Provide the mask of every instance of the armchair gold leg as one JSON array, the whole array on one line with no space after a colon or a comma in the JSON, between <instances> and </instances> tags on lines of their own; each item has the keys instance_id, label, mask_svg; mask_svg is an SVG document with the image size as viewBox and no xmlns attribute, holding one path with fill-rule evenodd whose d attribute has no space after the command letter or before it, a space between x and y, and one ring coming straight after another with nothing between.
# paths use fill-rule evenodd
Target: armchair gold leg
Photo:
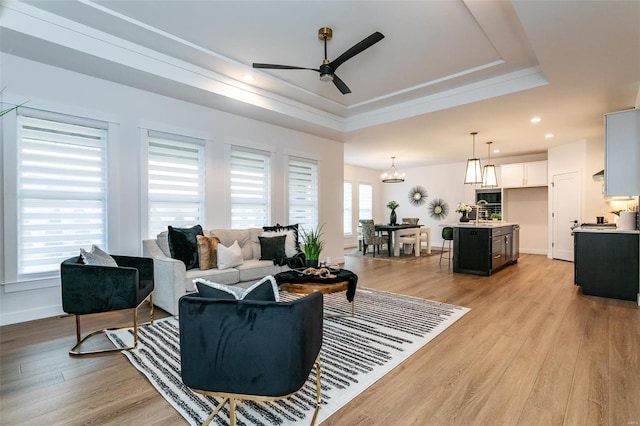
<instances>
[{"instance_id":1,"label":"armchair gold leg","mask_svg":"<svg viewBox=\"0 0 640 426\"><path fill-rule=\"evenodd\" d=\"M316 368L316 391L317 395L316 406L313 417L311 422L311 426L314 426L322 403L321 388L321 373L320 356L319 354L315 362Z\"/></svg>"},{"instance_id":2,"label":"armchair gold leg","mask_svg":"<svg viewBox=\"0 0 640 426\"><path fill-rule=\"evenodd\" d=\"M230 399L228 398L224 398L212 412L203 423L203 426L208 426L211 422L215 416Z\"/></svg>"},{"instance_id":3,"label":"armchair gold leg","mask_svg":"<svg viewBox=\"0 0 640 426\"><path fill-rule=\"evenodd\" d=\"M69 350L69 354L75 356L89 355L96 354L113 352L117 352L134 349L137 347L138 333L138 314L137 310L147 299L150 303L150 322L153 323L153 313L152 292L148 297L143 300L136 308L132 308L133 314L133 326L134 342L133 346L106 349L89 351L83 351L79 350L79 347L90 338L97 335L105 333L109 331L117 330L132 327L130 326L102 329L94 331L82 338L81 337L81 332L80 315L75 315L76 325L76 344Z\"/></svg>"}]
</instances>

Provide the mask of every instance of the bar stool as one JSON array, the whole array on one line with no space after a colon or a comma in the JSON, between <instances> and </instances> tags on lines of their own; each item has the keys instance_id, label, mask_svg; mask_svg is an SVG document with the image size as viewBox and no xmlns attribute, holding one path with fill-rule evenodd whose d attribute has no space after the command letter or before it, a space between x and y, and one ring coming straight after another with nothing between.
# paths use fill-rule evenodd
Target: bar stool
<instances>
[{"instance_id":1,"label":"bar stool","mask_svg":"<svg viewBox=\"0 0 640 426\"><path fill-rule=\"evenodd\" d=\"M442 230L442 237L443 241L440 255L440 259L439 263L441 263L443 256L445 241L448 241L448 254L447 258L450 262L453 256L453 254L451 250L451 243L453 240L453 228L451 227L444 227Z\"/></svg>"}]
</instances>

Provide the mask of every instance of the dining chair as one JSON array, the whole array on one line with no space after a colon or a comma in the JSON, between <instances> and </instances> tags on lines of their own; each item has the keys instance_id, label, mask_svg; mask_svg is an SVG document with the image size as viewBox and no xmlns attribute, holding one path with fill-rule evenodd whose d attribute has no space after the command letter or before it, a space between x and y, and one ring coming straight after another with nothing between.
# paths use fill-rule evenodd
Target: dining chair
<instances>
[{"instance_id":1,"label":"dining chair","mask_svg":"<svg viewBox=\"0 0 640 426\"><path fill-rule=\"evenodd\" d=\"M378 249L378 254L380 254L380 245L387 245L387 249L391 250L389 241L388 236L384 236L376 235L374 221L370 219L363 219L359 221L362 225L363 239L363 255L366 255L366 252L369 245L373 245L373 257L375 257L375 252L377 246Z\"/></svg>"},{"instance_id":2,"label":"dining chair","mask_svg":"<svg viewBox=\"0 0 640 426\"><path fill-rule=\"evenodd\" d=\"M415 251L419 249L419 245L417 248L418 238L418 228L408 228L396 231L394 238L397 239L398 244L403 244L403 253L406 253L405 249L409 246L412 248L411 253L419 256L420 253Z\"/></svg>"},{"instance_id":3,"label":"dining chair","mask_svg":"<svg viewBox=\"0 0 640 426\"><path fill-rule=\"evenodd\" d=\"M405 224L418 225L419 219L420 218L402 218L402 223ZM415 249L415 244L412 242L403 242L403 252L406 251L407 246L410 245L412 246L412 252L415 252L416 248ZM408 236L404 239L410 238L412 237Z\"/></svg>"},{"instance_id":4,"label":"dining chair","mask_svg":"<svg viewBox=\"0 0 640 426\"><path fill-rule=\"evenodd\" d=\"M453 254L451 250L451 243L453 240L453 228L451 227L444 227L442 230L442 237L443 241L440 255L440 259L439 263L441 263L443 256L445 241L448 241L448 254L447 258L450 263L453 256Z\"/></svg>"}]
</instances>

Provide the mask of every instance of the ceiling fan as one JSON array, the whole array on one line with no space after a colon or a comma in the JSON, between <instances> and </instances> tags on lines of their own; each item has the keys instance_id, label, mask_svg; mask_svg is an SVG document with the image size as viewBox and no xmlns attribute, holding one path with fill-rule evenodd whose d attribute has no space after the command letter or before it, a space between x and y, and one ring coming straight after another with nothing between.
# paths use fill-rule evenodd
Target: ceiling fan
<instances>
[{"instance_id":1,"label":"ceiling fan","mask_svg":"<svg viewBox=\"0 0 640 426\"><path fill-rule=\"evenodd\" d=\"M347 94L352 92L347 86L335 73L337 68L346 61L370 47L384 38L384 35L379 32L375 32L350 48L337 58L332 61L327 60L327 41L332 40L332 29L328 27L323 27L318 30L318 38L324 41L324 60L318 69L294 66L259 63L253 63L253 68L276 69L310 70L320 72L320 81L332 81L342 94Z\"/></svg>"}]
</instances>

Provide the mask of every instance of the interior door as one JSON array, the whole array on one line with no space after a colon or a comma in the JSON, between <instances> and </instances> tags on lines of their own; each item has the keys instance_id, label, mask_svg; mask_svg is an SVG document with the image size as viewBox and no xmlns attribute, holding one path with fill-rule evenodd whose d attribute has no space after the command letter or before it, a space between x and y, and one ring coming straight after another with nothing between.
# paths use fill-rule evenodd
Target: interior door
<instances>
[{"instance_id":1,"label":"interior door","mask_svg":"<svg viewBox=\"0 0 640 426\"><path fill-rule=\"evenodd\" d=\"M563 260L574 262L574 247L571 227L579 223L581 199L580 190L579 172L571 172L553 176L553 203L552 210L553 214L552 221L552 258Z\"/></svg>"}]
</instances>

